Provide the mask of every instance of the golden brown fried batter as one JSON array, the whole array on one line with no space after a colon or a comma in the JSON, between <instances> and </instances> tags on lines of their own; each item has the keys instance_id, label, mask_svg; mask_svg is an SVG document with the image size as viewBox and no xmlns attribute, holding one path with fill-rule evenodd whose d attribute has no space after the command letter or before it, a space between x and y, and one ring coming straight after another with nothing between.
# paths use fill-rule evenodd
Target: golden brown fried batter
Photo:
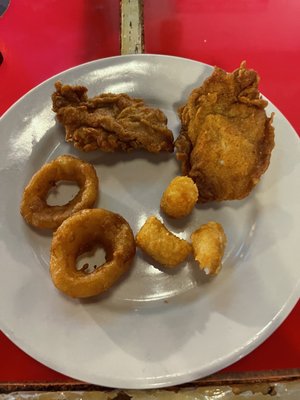
<instances>
[{"instance_id":1,"label":"golden brown fried batter","mask_svg":"<svg viewBox=\"0 0 300 400\"><path fill-rule=\"evenodd\" d=\"M91 297L102 293L110 288L128 271L132 264L136 249L133 233L127 221L120 215L104 209L90 209L88 210L83 210L74 214L62 223L53 236L51 247L50 270L52 281L59 290L72 297L79 298ZM77 258L82 254L94 248L99 243L106 252L106 262L91 273L87 274L84 270L77 270L76 265Z\"/></svg>"},{"instance_id":2,"label":"golden brown fried batter","mask_svg":"<svg viewBox=\"0 0 300 400\"><path fill-rule=\"evenodd\" d=\"M98 195L98 179L96 171L93 165L69 155L62 155L42 166L40 170L36 172L24 190L21 203L20 211L25 221L35 227L42 228L55 229L59 227L61 223L75 213L81 210L93 207ZM60 181L76 181L80 189L76 196L66 204L51 206L47 204L47 198L49 191Z\"/></svg>"},{"instance_id":3,"label":"golden brown fried batter","mask_svg":"<svg viewBox=\"0 0 300 400\"><path fill-rule=\"evenodd\" d=\"M182 173L191 177L198 186L200 202L241 199L247 196L269 166L271 152L274 146L274 130L272 126L273 114L269 119L266 115L265 110L267 103L261 96L258 89L259 77L254 70L247 69L244 62L240 67L232 73L228 73L217 67L211 76L205 80L202 86L192 91L186 104L179 111L182 125L180 134L175 143L177 151L177 159L181 161Z\"/></svg>"},{"instance_id":4,"label":"golden brown fried batter","mask_svg":"<svg viewBox=\"0 0 300 400\"><path fill-rule=\"evenodd\" d=\"M191 237L194 255L196 261L198 261L200 269L204 270L207 275L214 275L218 274L221 268L221 264L224 253L225 248L227 241L226 236L222 227L219 223L211 221L206 224L202 225L199 229L192 233Z\"/></svg>"},{"instance_id":5,"label":"golden brown fried batter","mask_svg":"<svg viewBox=\"0 0 300 400\"><path fill-rule=\"evenodd\" d=\"M52 94L53 109L58 119L65 128L66 134L66 141L73 143L76 148L85 151L101 150L105 152L123 151L127 152L136 149L143 149L155 153L163 151L170 152L174 151L173 134L167 127L167 118L161 110L148 107L143 100L132 98L125 94L102 94L89 99L87 95L87 88L83 86L76 86L64 85L59 81L55 85L56 91Z\"/></svg>"},{"instance_id":6,"label":"golden brown fried batter","mask_svg":"<svg viewBox=\"0 0 300 400\"><path fill-rule=\"evenodd\" d=\"M150 216L140 230L136 236L136 244L156 261L166 267L175 267L186 259L192 249L191 244L173 234L165 227L163 223L153 216Z\"/></svg>"},{"instance_id":7,"label":"golden brown fried batter","mask_svg":"<svg viewBox=\"0 0 300 400\"><path fill-rule=\"evenodd\" d=\"M198 190L196 185L190 177L184 176L178 176L173 179L168 186L164 192L162 196L160 204L161 208L165 213L171 217L176 218L181 218L189 215L192 211L198 199Z\"/></svg>"}]
</instances>

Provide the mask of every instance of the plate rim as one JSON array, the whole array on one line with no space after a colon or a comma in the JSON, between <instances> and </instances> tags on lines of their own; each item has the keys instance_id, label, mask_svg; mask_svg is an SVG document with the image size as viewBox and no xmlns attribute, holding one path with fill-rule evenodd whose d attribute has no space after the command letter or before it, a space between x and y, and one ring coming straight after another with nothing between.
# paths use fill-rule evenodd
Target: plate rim
<instances>
[{"instance_id":1,"label":"plate rim","mask_svg":"<svg viewBox=\"0 0 300 400\"><path fill-rule=\"evenodd\" d=\"M300 281L297 285L286 301L278 311L272 320L251 340L240 347L233 353L223 357L221 361L225 361L218 370L222 369L239 360L259 346L263 342L280 326L290 313L297 303L299 298ZM0 118L0 124L7 114L11 112L16 105L33 92L48 82L70 71L75 70L104 61L120 59L149 58L149 57L175 59L201 64L213 69L213 66L199 61L187 58L168 55L150 54L134 54L130 55L121 55L98 59L77 65L60 72L50 77L31 89L23 95L4 112ZM102 384L101 385L109 387L132 389L146 389L167 387L171 385L176 385L184 383L188 381L206 376L216 371L215 364L220 364L220 359L211 363L209 368L201 374L195 372L178 374L174 377L170 375L171 380L164 383L151 381L144 384L145 378L141 379L141 385L136 379L135 384L127 386L119 385L112 378L112 383ZM73 376L63 368L59 368L43 358L30 349L26 349L26 346L19 345L21 341L17 339L15 335L6 328L1 318L0 320L0 326L3 333L18 347L27 354L48 367L53 369L58 372L69 376ZM291 129L297 134L291 123L287 119L276 106L274 106L281 114L288 123ZM75 379L83 379L76 376ZM94 384L100 384L95 382L90 382ZM273 106L275 104L270 102ZM116 379L120 382L119 378Z\"/></svg>"},{"instance_id":2,"label":"plate rim","mask_svg":"<svg viewBox=\"0 0 300 400\"><path fill-rule=\"evenodd\" d=\"M54 363L48 361L42 356L29 346L29 348L21 346L21 341L17 339L13 340L17 337L8 329L6 331L2 329L4 325L0 318L0 327L4 335L12 341L14 345L30 357L39 362L44 366L70 378L80 381L99 386L100 385L104 387L117 389L136 390L141 390L165 388L193 382L194 381L208 376L222 370L245 357L253 351L272 335L276 331L289 315L299 300L300 293L300 281L297 285L289 298L276 314L272 320L264 327L259 332L254 338L222 358L214 361L201 373L194 371L188 374L184 373L170 375L163 380L155 381L156 377L152 380L141 378L128 385L127 383L122 384L120 378L113 378L109 381L105 383L84 378L82 374L80 378L76 373L69 373L65 368L59 367ZM223 361L222 367L216 369L216 364L220 364L220 360Z\"/></svg>"},{"instance_id":3,"label":"plate rim","mask_svg":"<svg viewBox=\"0 0 300 400\"><path fill-rule=\"evenodd\" d=\"M152 57L156 58L175 59L194 63L198 63L212 69L216 66L195 59L179 56L175 56L166 54L150 53L139 53L141 54L136 54L116 55L97 59L78 64L61 71L45 79L27 91L7 108L0 117L0 124L1 121L11 109L15 107L21 100L44 84L53 79L58 77L62 74L69 72L76 69L98 63L105 60L110 61L108 60L131 58L145 58ZM281 111L276 104L267 97L261 93L264 98L275 107L289 124L299 139L300 133L298 134L296 129L290 121L284 115Z\"/></svg>"}]
</instances>

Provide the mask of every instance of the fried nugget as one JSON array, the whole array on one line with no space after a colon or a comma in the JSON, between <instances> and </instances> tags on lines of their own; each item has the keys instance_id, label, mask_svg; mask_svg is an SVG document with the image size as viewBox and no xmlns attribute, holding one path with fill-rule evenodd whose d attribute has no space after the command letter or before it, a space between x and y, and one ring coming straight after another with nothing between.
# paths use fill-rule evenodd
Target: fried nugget
<instances>
[{"instance_id":1,"label":"fried nugget","mask_svg":"<svg viewBox=\"0 0 300 400\"><path fill-rule=\"evenodd\" d=\"M139 247L156 261L166 267L174 267L184 261L191 252L192 250L191 244L173 234L154 216L150 216L140 230L136 236L136 245Z\"/></svg>"},{"instance_id":2,"label":"fried nugget","mask_svg":"<svg viewBox=\"0 0 300 400\"><path fill-rule=\"evenodd\" d=\"M199 190L199 202L241 199L245 198L259 181L261 176L268 169L272 150L274 146L274 129L272 125L273 114L268 118L264 109L268 103L261 96L258 89L259 78L255 70L247 69L244 61L239 68L230 74L219 68L215 68L214 72L200 87L193 90L190 95L187 102L179 111L181 122L181 132L175 143L177 152L176 156L181 163L182 173L191 177L195 182Z\"/></svg>"},{"instance_id":3,"label":"fried nugget","mask_svg":"<svg viewBox=\"0 0 300 400\"><path fill-rule=\"evenodd\" d=\"M156 153L164 151L174 152L173 133L167 128L167 118L161 110L147 106L142 99L133 98L125 94L104 93L91 98L87 97L87 88L83 86L76 86L64 85L59 81L55 85L56 90L52 95L53 110L56 114L58 121L65 127L65 141L72 143L78 149L87 152L97 150L108 152L122 151L127 152L138 149L143 149L149 152Z\"/></svg>"},{"instance_id":4,"label":"fried nugget","mask_svg":"<svg viewBox=\"0 0 300 400\"><path fill-rule=\"evenodd\" d=\"M198 199L198 190L196 185L190 177L184 176L178 176L173 179L168 186L164 192L162 196L160 204L161 208L165 213L171 217L176 218L180 218L189 215L192 211Z\"/></svg>"},{"instance_id":5,"label":"fried nugget","mask_svg":"<svg viewBox=\"0 0 300 400\"><path fill-rule=\"evenodd\" d=\"M211 221L206 224L202 225L199 229L192 233L191 237L194 256L196 261L198 261L200 269L204 270L207 275L217 275L221 268L221 264L227 242L226 236L222 227L219 223Z\"/></svg>"}]
</instances>

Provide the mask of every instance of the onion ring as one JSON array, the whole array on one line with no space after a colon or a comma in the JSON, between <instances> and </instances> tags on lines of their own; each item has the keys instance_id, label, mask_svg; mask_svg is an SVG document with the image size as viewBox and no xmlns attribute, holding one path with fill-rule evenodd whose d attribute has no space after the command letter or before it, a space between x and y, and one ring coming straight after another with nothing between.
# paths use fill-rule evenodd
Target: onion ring
<instances>
[{"instance_id":1,"label":"onion ring","mask_svg":"<svg viewBox=\"0 0 300 400\"><path fill-rule=\"evenodd\" d=\"M94 296L104 292L116 283L123 274L130 268L136 251L136 247L133 233L127 221L120 215L104 209L90 209L81 211L73 215L63 222L54 234L52 239L50 263L50 272L54 285L61 291L67 295L76 298L82 298ZM76 270L76 259L82 254L96 246L98 244L102 245L106 253L106 262L101 266L88 275L82 270Z\"/></svg>"},{"instance_id":2,"label":"onion ring","mask_svg":"<svg viewBox=\"0 0 300 400\"><path fill-rule=\"evenodd\" d=\"M93 206L98 196L98 178L94 167L90 164L72 156L68 155L63 155L44 165L31 179L24 191L20 209L21 214L27 223L36 227L41 228L56 229L63 221L76 212ZM65 204L60 206L52 206L48 205L46 200L49 191L57 182L62 180L67 181L75 181L78 185L80 189L76 196L72 200Z\"/></svg>"}]
</instances>

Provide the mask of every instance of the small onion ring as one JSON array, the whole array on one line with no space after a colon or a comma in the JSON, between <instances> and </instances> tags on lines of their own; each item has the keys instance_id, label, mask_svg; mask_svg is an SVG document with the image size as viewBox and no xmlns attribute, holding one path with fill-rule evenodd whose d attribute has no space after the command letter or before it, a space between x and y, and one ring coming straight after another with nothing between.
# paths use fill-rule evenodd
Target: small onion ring
<instances>
[{"instance_id":1,"label":"small onion ring","mask_svg":"<svg viewBox=\"0 0 300 400\"><path fill-rule=\"evenodd\" d=\"M133 233L127 221L120 215L104 209L91 209L81 211L73 215L62 223L54 234L51 247L50 268L50 272L54 285L61 291L67 295L76 298L82 298L94 296L104 292L116 283L123 274L130 268L136 251L136 247ZM76 270L76 259L82 254L93 249L98 244L102 245L106 253L106 262L101 266L89 274L81 270Z\"/></svg>"},{"instance_id":2,"label":"small onion ring","mask_svg":"<svg viewBox=\"0 0 300 400\"><path fill-rule=\"evenodd\" d=\"M41 228L56 229L63 221L76 212L93 206L98 196L98 178L94 167L90 164L70 155L63 155L44 165L31 179L24 191L20 209L21 214L27 223L35 227ZM50 189L59 181L75 181L78 185L80 189L76 196L72 200L65 204L60 206L52 206L48 205L46 200Z\"/></svg>"}]
</instances>

